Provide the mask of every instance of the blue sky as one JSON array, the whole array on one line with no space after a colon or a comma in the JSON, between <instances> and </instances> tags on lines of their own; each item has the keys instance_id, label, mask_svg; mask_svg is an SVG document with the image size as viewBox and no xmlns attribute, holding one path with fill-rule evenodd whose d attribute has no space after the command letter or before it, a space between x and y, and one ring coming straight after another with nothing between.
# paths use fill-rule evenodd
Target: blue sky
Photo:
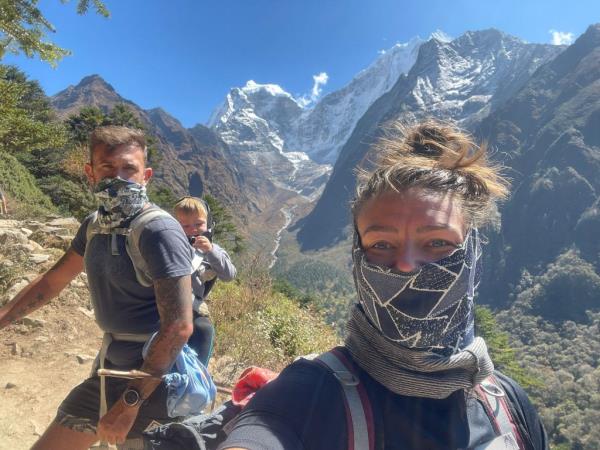
<instances>
[{"instance_id":1,"label":"blue sky","mask_svg":"<svg viewBox=\"0 0 600 450\"><path fill-rule=\"evenodd\" d=\"M90 74L99 74L123 96L145 108L162 107L188 127L206 121L212 111L223 99L231 87L241 86L251 79L259 83L275 83L296 96L309 94L314 84L313 76L325 72L328 80L323 87L323 95L344 86L356 73L370 64L377 56L378 51L418 35L425 38L438 28L455 38L466 31L494 27L530 42L550 43L554 39L567 41L580 35L591 23L600 22L600 0L557 1L551 0L342 0L105 0L112 17L105 19L93 13L83 16L75 14L75 0L65 5L58 0L40 0L40 7L57 31L51 37L54 42L71 50L73 54L61 61L56 69L51 69L46 63L21 57L7 56L2 62L17 65L33 79L38 79L48 95L52 95Z\"/></svg>"}]
</instances>

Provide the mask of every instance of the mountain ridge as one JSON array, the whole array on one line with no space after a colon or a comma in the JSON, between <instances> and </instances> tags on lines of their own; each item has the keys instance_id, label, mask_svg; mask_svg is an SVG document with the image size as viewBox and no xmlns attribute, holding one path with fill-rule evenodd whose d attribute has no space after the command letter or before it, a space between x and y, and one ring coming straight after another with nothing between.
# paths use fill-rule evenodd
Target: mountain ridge
<instances>
[{"instance_id":1,"label":"mountain ridge","mask_svg":"<svg viewBox=\"0 0 600 450\"><path fill-rule=\"evenodd\" d=\"M400 119L408 122L430 116L458 121L463 127L479 120L504 101L505 91L515 92L542 63L557 55L563 49L550 45L528 44L496 30L485 30L481 32L470 32L449 42L431 39L420 46L417 59L407 75L400 77L392 89L377 100L360 119L350 137L342 149L323 194L310 214L297 224L299 241L303 250L315 249L334 244L345 238L343 230L350 224L346 206L354 190L355 181L353 172L357 165L366 158L370 144L381 135L386 123L393 119ZM487 51L473 50L473 39L490 40L493 44Z\"/></svg>"}]
</instances>

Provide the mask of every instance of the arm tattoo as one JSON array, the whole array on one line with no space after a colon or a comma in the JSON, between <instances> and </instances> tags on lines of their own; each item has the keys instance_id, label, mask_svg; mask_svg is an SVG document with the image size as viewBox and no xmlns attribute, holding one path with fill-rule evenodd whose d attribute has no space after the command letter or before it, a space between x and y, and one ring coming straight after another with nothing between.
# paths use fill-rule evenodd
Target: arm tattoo
<instances>
[{"instance_id":1,"label":"arm tattoo","mask_svg":"<svg viewBox=\"0 0 600 450\"><path fill-rule=\"evenodd\" d=\"M161 327L159 332L149 349L142 370L155 374L163 374L169 369L185 343L187 338L179 332L182 327L192 322L192 305L191 282L189 276L156 280L154 285L157 304L161 322Z\"/></svg>"},{"instance_id":2,"label":"arm tattoo","mask_svg":"<svg viewBox=\"0 0 600 450\"><path fill-rule=\"evenodd\" d=\"M23 318L32 312L36 310L47 303L52 299L46 298L42 292L36 294L35 299L26 304L21 305L15 308L12 308L5 318L4 320L6 324L11 324Z\"/></svg>"}]
</instances>

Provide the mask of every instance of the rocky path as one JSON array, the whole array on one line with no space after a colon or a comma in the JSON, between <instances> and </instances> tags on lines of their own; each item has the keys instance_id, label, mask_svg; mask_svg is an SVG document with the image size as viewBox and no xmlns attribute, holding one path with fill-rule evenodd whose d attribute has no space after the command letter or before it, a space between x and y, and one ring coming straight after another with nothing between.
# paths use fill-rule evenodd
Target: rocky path
<instances>
[{"instance_id":1,"label":"rocky path","mask_svg":"<svg viewBox=\"0 0 600 450\"><path fill-rule=\"evenodd\" d=\"M101 340L101 334L95 323L90 309L86 275L82 274L57 298L19 323L0 330L0 449L12 450L29 449L53 418L58 405L71 388L86 377L90 371L93 358ZM0 220L0 303L4 303L39 273L51 266L68 245L79 224L73 219L56 219L44 222Z\"/></svg>"}]
</instances>

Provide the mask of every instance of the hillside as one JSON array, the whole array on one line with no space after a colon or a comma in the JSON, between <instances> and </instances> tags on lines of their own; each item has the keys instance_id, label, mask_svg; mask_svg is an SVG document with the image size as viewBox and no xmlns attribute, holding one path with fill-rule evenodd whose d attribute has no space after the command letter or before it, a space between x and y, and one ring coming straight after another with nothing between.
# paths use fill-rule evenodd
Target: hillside
<instances>
[{"instance_id":1,"label":"hillside","mask_svg":"<svg viewBox=\"0 0 600 450\"><path fill-rule=\"evenodd\" d=\"M344 239L348 233L349 218L347 205L353 195L355 187L354 169L365 160L371 143L380 136L388 121L398 119L409 121L429 116L457 121L465 126L488 114L496 108L512 93L517 91L540 65L556 56L563 48L548 45L530 44L496 30L492 29L467 33L449 42L435 37L420 45L415 63L405 75L401 75L391 90L378 98L359 120L352 133L342 148L324 192L309 215L298 224L298 239L302 250L313 250L332 245Z\"/></svg>"}]
</instances>

